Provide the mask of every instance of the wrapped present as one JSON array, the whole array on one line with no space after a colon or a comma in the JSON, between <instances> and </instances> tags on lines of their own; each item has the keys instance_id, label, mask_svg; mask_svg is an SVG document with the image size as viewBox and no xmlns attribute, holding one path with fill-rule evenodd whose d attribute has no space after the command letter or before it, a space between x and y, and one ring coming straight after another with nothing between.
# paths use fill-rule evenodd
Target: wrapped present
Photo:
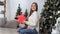
<instances>
[{"instance_id":1,"label":"wrapped present","mask_svg":"<svg viewBox=\"0 0 60 34\"><path fill-rule=\"evenodd\" d=\"M24 22L26 19L26 17L22 14L17 16L18 20L18 23L24 23Z\"/></svg>"}]
</instances>

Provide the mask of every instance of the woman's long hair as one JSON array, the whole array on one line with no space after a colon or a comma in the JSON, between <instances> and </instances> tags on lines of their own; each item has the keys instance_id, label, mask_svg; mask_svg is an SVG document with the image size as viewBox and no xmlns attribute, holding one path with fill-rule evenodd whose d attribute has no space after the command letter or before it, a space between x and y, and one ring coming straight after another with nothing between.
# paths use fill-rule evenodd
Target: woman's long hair
<instances>
[{"instance_id":1,"label":"woman's long hair","mask_svg":"<svg viewBox=\"0 0 60 34\"><path fill-rule=\"evenodd\" d=\"M36 11L38 11L38 7L37 3L33 2L32 4L35 4L36 8L35 12ZM32 16L30 15L34 12L33 11L31 7L29 16ZM32 7L32 5L30 6Z\"/></svg>"}]
</instances>

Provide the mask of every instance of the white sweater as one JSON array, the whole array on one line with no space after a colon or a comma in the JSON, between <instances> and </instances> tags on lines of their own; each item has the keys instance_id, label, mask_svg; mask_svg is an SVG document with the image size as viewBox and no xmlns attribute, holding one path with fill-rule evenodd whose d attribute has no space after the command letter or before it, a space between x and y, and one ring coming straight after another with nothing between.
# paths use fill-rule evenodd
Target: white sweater
<instances>
[{"instance_id":1,"label":"white sweater","mask_svg":"<svg viewBox=\"0 0 60 34\"><path fill-rule=\"evenodd\" d=\"M29 17L27 22L26 23L28 26L28 28L33 29L37 27L38 25L38 15L36 11L34 11L30 17Z\"/></svg>"}]
</instances>

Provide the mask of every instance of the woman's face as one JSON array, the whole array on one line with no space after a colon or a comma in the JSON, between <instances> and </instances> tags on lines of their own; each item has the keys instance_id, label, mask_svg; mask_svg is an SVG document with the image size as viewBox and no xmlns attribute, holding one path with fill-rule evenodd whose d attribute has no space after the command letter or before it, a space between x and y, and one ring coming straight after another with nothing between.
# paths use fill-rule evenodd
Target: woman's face
<instances>
[{"instance_id":1,"label":"woman's face","mask_svg":"<svg viewBox=\"0 0 60 34\"><path fill-rule=\"evenodd\" d=\"M34 11L36 11L36 5L34 4L33 3L31 9Z\"/></svg>"}]
</instances>

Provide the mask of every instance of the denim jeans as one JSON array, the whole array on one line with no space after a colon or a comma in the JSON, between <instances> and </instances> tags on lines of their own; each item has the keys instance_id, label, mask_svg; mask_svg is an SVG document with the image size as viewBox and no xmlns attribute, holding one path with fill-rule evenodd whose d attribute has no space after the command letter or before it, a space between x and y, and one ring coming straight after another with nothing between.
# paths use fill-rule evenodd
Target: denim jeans
<instances>
[{"instance_id":1,"label":"denim jeans","mask_svg":"<svg viewBox=\"0 0 60 34\"><path fill-rule=\"evenodd\" d=\"M37 29L33 29L21 28L21 30L20 28L18 32L22 34L38 34L36 30Z\"/></svg>"}]
</instances>

